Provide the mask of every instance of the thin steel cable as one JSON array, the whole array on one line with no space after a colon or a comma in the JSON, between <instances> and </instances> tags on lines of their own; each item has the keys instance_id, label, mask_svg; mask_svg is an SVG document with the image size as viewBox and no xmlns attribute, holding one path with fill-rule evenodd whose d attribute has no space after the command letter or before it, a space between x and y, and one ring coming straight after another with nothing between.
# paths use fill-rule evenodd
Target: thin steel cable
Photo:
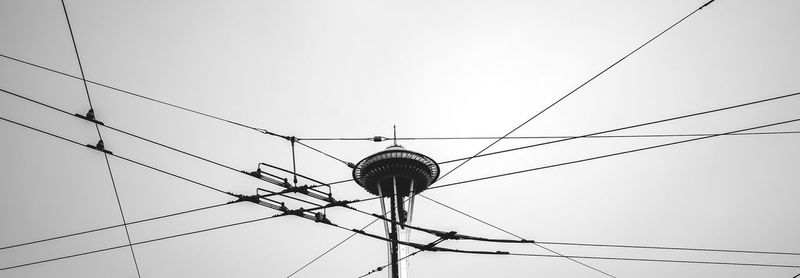
<instances>
[{"instance_id":1,"label":"thin steel cable","mask_svg":"<svg viewBox=\"0 0 800 278\"><path fill-rule=\"evenodd\" d=\"M354 236L359 233L353 232L353 233L330 248L328 249L324 252L302 266L287 276L286 278L289 278L295 275L323 257L344 243L354 237ZM362 231L370 226L379 220L380 219L374 219L374 220L359 230L363 230Z\"/></svg>"},{"instance_id":2,"label":"thin steel cable","mask_svg":"<svg viewBox=\"0 0 800 278\"><path fill-rule=\"evenodd\" d=\"M417 194L420 196L439 205L447 208L474 220L489 226L521 240L531 241L509 231L487 222L471 215L440 202L432 199L428 197L421 194ZM559 256L570 260L583 266L595 271L603 274L610 277L617 277L613 275L599 269L558 252L534 242L531 243L547 251Z\"/></svg>"},{"instance_id":3,"label":"thin steel cable","mask_svg":"<svg viewBox=\"0 0 800 278\"><path fill-rule=\"evenodd\" d=\"M209 163L232 171L240 174L249 175L238 170L232 167L210 159L184 151L168 145L140 136L106 124L102 124L103 127L132 137L156 145ZM8 94L62 113L68 115L75 116L67 111L27 97L18 94L1 88L0 91ZM160 172L206 187L208 186L162 170L153 167L130 159L113 154L111 155L141 166ZM316 206L318 204L291 196L284 196L284 197ZM212 187L210 189L233 196L232 194ZM349 181L349 180L335 182L338 183ZM275 193L271 191L265 190L271 193Z\"/></svg>"},{"instance_id":4,"label":"thin steel cable","mask_svg":"<svg viewBox=\"0 0 800 278\"><path fill-rule=\"evenodd\" d=\"M604 244L588 243L562 242L536 241L538 244L547 245L577 246L586 247L622 248L633 249L669 250L682 251L710 252L731 253L758 254L773 255L777 255L800 256L800 252L786 252L770 251L748 250L723 249L705 248L675 247L663 246L641 245Z\"/></svg>"},{"instance_id":5,"label":"thin steel cable","mask_svg":"<svg viewBox=\"0 0 800 278\"><path fill-rule=\"evenodd\" d=\"M589 139L620 138L657 138L680 137L693 137L706 136L713 133L673 133L669 134L641 134L619 135L595 135L597 136L555 135L527 136L507 136L503 140L510 140L514 139L519 140L558 139L576 138L576 137ZM502 138L501 137L483 136L464 136L460 137L398 137L397 141L410 140L422 141L425 140L435 141L452 140L489 140ZM302 140L309 141L373 141L372 138L362 138L358 137L346 138L335 138L316 137L312 138L302 138ZM773 132L753 132L734 134L732 135L772 135L795 134L800 134L800 131L777 131Z\"/></svg>"},{"instance_id":6,"label":"thin steel cable","mask_svg":"<svg viewBox=\"0 0 800 278\"><path fill-rule=\"evenodd\" d=\"M124 212L119 195L111 166L108 158L108 154L104 151L104 158L110 178L118 206L129 247L137 274L138 277L141 278L141 274L135 252L131 241L130 234L125 217ZM80 57L79 52L71 23L69 19L68 12L64 0L61 0L63 10L69 31L75 54L79 67L87 99L90 107L90 111L94 111L93 106L85 77L84 71ZM95 128L100 141L99 142L103 141L98 122L94 121ZM98 147L101 145L98 142Z\"/></svg>"},{"instance_id":7,"label":"thin steel cable","mask_svg":"<svg viewBox=\"0 0 800 278\"><path fill-rule=\"evenodd\" d=\"M17 58L0 53L0 57L4 58L24 64L44 70L64 76L79 80L114 91L145 100L168 106L174 108L230 124L249 129L265 134L286 139L289 137L269 131L265 129L255 127L202 112L182 106L145 96L141 94L102 83L90 80L61 71Z\"/></svg>"},{"instance_id":8,"label":"thin steel cable","mask_svg":"<svg viewBox=\"0 0 800 278\"><path fill-rule=\"evenodd\" d=\"M510 172L489 176L434 186L429 187L428 190L452 186L462 184L485 180L519 174L539 170L562 166L589 161L610 157L632 153L653 149L690 142L712 138L740 132L769 127L800 121L800 119L795 119L753 127L738 130L722 133L714 134L707 136L677 141L624 151L603 155L582 159L532 168Z\"/></svg>"},{"instance_id":9,"label":"thin steel cable","mask_svg":"<svg viewBox=\"0 0 800 278\"><path fill-rule=\"evenodd\" d=\"M480 157L488 156L535 147L577 139L630 129L635 128L672 121L714 113L763 103L796 96L800 95L800 92L791 93L782 95L734 105L687 114L682 115L659 120L652 121L636 124L626 126L593 133L540 143L534 144L487 153L479 155L444 161L438 164L445 164ZM712 134L705 134L703 136L714 135Z\"/></svg>"},{"instance_id":10,"label":"thin steel cable","mask_svg":"<svg viewBox=\"0 0 800 278\"><path fill-rule=\"evenodd\" d=\"M152 239L129 244L115 246L106 248L98 249L91 251L54 258L16 265L0 268L1 271L23 267L49 262L87 255L122 248L132 245L134 246L144 244L191 235L235 226L257 222L279 217L286 215L284 213L276 215L250 220L233 223L200 230Z\"/></svg>"},{"instance_id":11,"label":"thin steel cable","mask_svg":"<svg viewBox=\"0 0 800 278\"><path fill-rule=\"evenodd\" d=\"M296 142L301 145L305 147L315 151L326 156L342 163L348 166L348 167L352 167L352 163L348 162L336 157L318 149L308 145L299 140L296 141Z\"/></svg>"},{"instance_id":12,"label":"thin steel cable","mask_svg":"<svg viewBox=\"0 0 800 278\"><path fill-rule=\"evenodd\" d=\"M715 0L712 0L701 6L682 18L647 41L604 69L577 87L528 119L492 143L458 165L454 168L450 170L440 177L440 180L445 177L468 162L473 158L481 154L499 142L504 138L508 136L534 119L565 99L615 66L639 50L688 18L703 8L709 5L709 4Z\"/></svg>"},{"instance_id":13,"label":"thin steel cable","mask_svg":"<svg viewBox=\"0 0 800 278\"><path fill-rule=\"evenodd\" d=\"M374 273L381 271L392 264L394 262L391 262L388 264L380 266L361 276L356 277L361 278L366 277ZM422 249L418 249L418 250L411 253L398 259L397 262L398 262L402 261L423 251L425 251ZM444 241L445 239L440 238L432 242L427 245L432 247Z\"/></svg>"},{"instance_id":14,"label":"thin steel cable","mask_svg":"<svg viewBox=\"0 0 800 278\"><path fill-rule=\"evenodd\" d=\"M228 205L234 202L225 202L227 203L218 204L174 213L153 217L147 218L130 222L124 224L120 224L114 225L78 232L57 236L47 238L28 242L22 243L1 247L0 246L0 250L10 249L23 246L40 243L86 234L92 233L115 228L121 227L126 224L131 225L167 218L208 209L215 208Z\"/></svg>"},{"instance_id":15,"label":"thin steel cable","mask_svg":"<svg viewBox=\"0 0 800 278\"><path fill-rule=\"evenodd\" d=\"M625 261L647 262L670 263L700 264L709 265L743 266L756 267L785 268L800 268L800 265L778 264L751 263L737 262L713 261L686 260L666 259L655 259L647 258L625 257L594 256L567 256L574 259L604 260ZM509 256L543 257L552 258L562 258L556 255L523 253L516 253L500 251L481 251L463 250L448 248L435 247L435 251L439 251L455 253L474 254L486 255Z\"/></svg>"}]
</instances>

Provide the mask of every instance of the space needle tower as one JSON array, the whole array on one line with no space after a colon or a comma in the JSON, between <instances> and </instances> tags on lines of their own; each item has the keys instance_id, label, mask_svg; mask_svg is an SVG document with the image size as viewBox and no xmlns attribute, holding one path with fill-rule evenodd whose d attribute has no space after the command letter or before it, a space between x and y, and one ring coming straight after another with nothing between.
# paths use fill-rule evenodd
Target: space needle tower
<instances>
[{"instance_id":1,"label":"space needle tower","mask_svg":"<svg viewBox=\"0 0 800 278\"><path fill-rule=\"evenodd\" d=\"M372 194L380 197L381 208L384 218L388 215L391 222L384 221L385 234L392 241L387 244L388 257L390 264L389 278L408 278L408 264L407 259L399 260L408 254L408 247L398 245L398 237L408 242L410 235L410 229L405 228L405 224L410 224L413 216L414 196L427 189L439 176L440 170L438 164L432 159L424 155L404 148L396 143L396 134L394 144L384 150L364 158L353 167L352 176L356 183Z\"/></svg>"}]
</instances>

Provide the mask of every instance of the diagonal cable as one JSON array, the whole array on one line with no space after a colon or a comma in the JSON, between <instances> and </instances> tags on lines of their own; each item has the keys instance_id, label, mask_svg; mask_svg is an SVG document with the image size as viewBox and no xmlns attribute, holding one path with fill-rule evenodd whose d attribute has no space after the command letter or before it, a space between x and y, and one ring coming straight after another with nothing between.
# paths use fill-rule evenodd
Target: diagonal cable
<instances>
[{"instance_id":1,"label":"diagonal cable","mask_svg":"<svg viewBox=\"0 0 800 278\"><path fill-rule=\"evenodd\" d=\"M130 251L136 271L138 277L141 278L141 274L135 252L132 244L131 243L130 233L126 223L127 223L121 203L118 191L111 166L108 157L108 153L104 151L103 153L109 175L114 192L116 200L123 224ZM88 114L87 112L87 118L94 111L83 68L74 34L69 18L66 6L64 0L61 0L62 7L69 31L70 36L75 54L79 67L86 95L90 109ZM100 131L98 122L94 120L94 125L96 129L99 140L97 146L98 150L103 148L103 139Z\"/></svg>"},{"instance_id":2,"label":"diagonal cable","mask_svg":"<svg viewBox=\"0 0 800 278\"><path fill-rule=\"evenodd\" d=\"M610 65L574 89L546 107L496 140L492 143L464 161L440 177L442 179L471 160L473 158L481 154L505 138L537 117L545 112L594 80L633 54L682 22L713 2L715 0L711 0L693 11L668 27L644 43Z\"/></svg>"}]
</instances>

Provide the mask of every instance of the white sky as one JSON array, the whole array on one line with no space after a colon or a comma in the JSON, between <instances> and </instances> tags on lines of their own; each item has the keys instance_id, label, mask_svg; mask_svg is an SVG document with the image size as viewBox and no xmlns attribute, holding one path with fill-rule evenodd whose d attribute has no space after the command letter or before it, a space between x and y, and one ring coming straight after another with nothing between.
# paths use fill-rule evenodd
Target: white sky
<instances>
[{"instance_id":1,"label":"white sky","mask_svg":"<svg viewBox=\"0 0 800 278\"><path fill-rule=\"evenodd\" d=\"M393 123L402 137L457 136L501 136L706 1L231 1L66 1L86 78L282 134L304 137L351 137L390 136ZM434 190L425 195L527 238L542 241L653 245L800 252L800 187L800 145L796 135L731 136ZM718 0L521 129L513 135L579 135L796 92L800 86L800 1ZM0 122L0 247L122 223L103 157L99 153L5 122ZM142 277L285 277L351 233L294 217L284 217L135 247ZM258 161L291 168L289 142L91 85L89 89L98 118L109 125L245 170L254 170ZM0 53L76 75L80 75L60 1L0 0ZM127 221L132 221L229 201L229 197L112 157L110 161ZM423 252L411 259L411 277L604 277L567 259L490 256ZM447 183L552 164L683 139L583 139L474 160L441 181ZM232 192L252 195L256 187L279 188L102 128L106 145L112 152ZM800 118L800 96L759 105L628 131L623 134L722 132ZM0 87L74 113L85 113L88 107L82 82L0 58ZM619 277L793 277L800 269L583 260L588 264ZM0 277L136 277L129 249L116 250L4 271ZM275 210L243 203L128 227L134 242L276 214ZM358 235L294 277L355 277L385 263L385 243ZM0 115L86 144L98 140L91 124L0 93ZM0 268L126 243L123 228L73 238L0 251ZM549 246L566 254L800 265L800 257ZM415 225L481 236L510 238L502 233L423 199L417 199ZM350 178L350 168L304 148L297 148L297 171L325 182ZM484 141L404 141L403 146L442 161L471 155L491 143ZM353 163L384 148L388 143L339 141L307 143ZM347 228L360 228L372 219L340 208L327 210L329 219ZM443 247L547 253L532 246L446 242ZM369 198L354 182L333 186L338 199ZM541 141L508 139L491 149L498 150ZM376 201L355 205L372 213L380 210ZM797 123L764 130L800 130ZM422 243L433 239L416 233L412 239ZM381 224L366 231L383 234Z\"/></svg>"}]
</instances>

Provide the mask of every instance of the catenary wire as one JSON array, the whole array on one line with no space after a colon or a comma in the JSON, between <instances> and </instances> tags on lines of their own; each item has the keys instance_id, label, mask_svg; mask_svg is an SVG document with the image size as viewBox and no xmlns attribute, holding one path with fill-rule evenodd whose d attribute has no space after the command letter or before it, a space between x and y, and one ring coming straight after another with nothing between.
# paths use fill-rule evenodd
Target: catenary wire
<instances>
[{"instance_id":1,"label":"catenary wire","mask_svg":"<svg viewBox=\"0 0 800 278\"><path fill-rule=\"evenodd\" d=\"M135 252L131 243L130 233L126 223L127 223L119 195L111 166L109 161L107 152L103 152L104 160L105 160L108 172L114 192L119 211L122 221L129 248L131 253L136 272L138 277L141 278L141 274ZM90 109L90 113L94 111L92 102L85 76L84 70L82 66L82 63L71 23L69 19L68 12L64 0L61 0L63 10L76 58L79 66L81 77ZM93 121L96 129L99 140L97 147L101 148L103 140L99 127L98 121ZM87 117L89 117L89 113L87 113Z\"/></svg>"},{"instance_id":2,"label":"catenary wire","mask_svg":"<svg viewBox=\"0 0 800 278\"><path fill-rule=\"evenodd\" d=\"M521 240L528 240L509 231L501 228L485 221L477 218L471 215L454 208L450 206L430 198L421 194L417 194L420 196L439 205L459 213L472 219L496 229ZM533 244L540 248L564 258L570 260L583 266L610 277L616 277L611 274L584 263L561 253L546 247L539 244L534 241L532 241Z\"/></svg>"},{"instance_id":3,"label":"catenary wire","mask_svg":"<svg viewBox=\"0 0 800 278\"><path fill-rule=\"evenodd\" d=\"M734 105L687 114L682 115L659 120L652 121L636 124L626 126L587 134L579 136L575 136L546 142L528 145L483 154L440 162L439 164L445 164L480 157L488 156L535 147L577 139L630 129L682 119L709 114L743 107L782 99L800 95L800 92L795 92L774 97L767 98ZM697 136L706 136L713 135L713 133L707 134L697 134Z\"/></svg>"},{"instance_id":4,"label":"catenary wire","mask_svg":"<svg viewBox=\"0 0 800 278\"><path fill-rule=\"evenodd\" d=\"M469 158L468 158L441 176L441 180L468 162L473 158L481 154L511 134L527 124L534 119L559 103L603 74L633 54L682 22L713 2L715 0L711 0L693 11L679 20L627 54L613 63L566 94L517 126Z\"/></svg>"},{"instance_id":5,"label":"catenary wire","mask_svg":"<svg viewBox=\"0 0 800 278\"><path fill-rule=\"evenodd\" d=\"M105 124L100 125L109 129L138 139L174 151L209 163L235 172L241 174L248 175L232 167L210 159L184 151L156 141ZM115 154L109 154L111 155L138 165L169 175L206 187L213 190L233 196L232 194L185 178L153 167ZM74 116L74 115L67 111L21 95L1 88L0 91L8 94L31 102L64 114ZM284 197L313 205L318 205L318 204L291 196L284 196ZM267 190L270 194L275 192ZM340 181L336 183L346 182L344 181Z\"/></svg>"},{"instance_id":6,"label":"catenary wire","mask_svg":"<svg viewBox=\"0 0 800 278\"><path fill-rule=\"evenodd\" d=\"M550 135L532 136L507 136L503 140L520 139L564 139L577 137L590 139L599 138L654 138L677 137L693 137L706 136L713 133L672 133L670 134L641 134L619 135L607 135L585 136ZM395 138L399 141L408 140L414 140L418 141L427 140L433 141L452 140L487 140L498 139L501 137L483 136L464 136L460 137L401 137ZM313 137L311 138L302 138L302 140L309 141L369 141L374 142L373 137L366 138L360 137ZM776 131L772 132L752 132L733 134L731 135L772 135L795 134L800 134L800 131ZM387 138L381 135L376 137Z\"/></svg>"},{"instance_id":7,"label":"catenary wire","mask_svg":"<svg viewBox=\"0 0 800 278\"><path fill-rule=\"evenodd\" d=\"M3 247L0 247L0 250L10 249L13 248L55 240L72 237L85 234L116 228L124 226L121 224L116 224L118 225L113 225L84 231L47 238L28 242L11 245ZM147 218L126 223L128 225L132 225L176 216L185 214L219 207L228 205L234 202L227 202L225 203L212 205L183 211L159 216Z\"/></svg>"},{"instance_id":8,"label":"catenary wire","mask_svg":"<svg viewBox=\"0 0 800 278\"><path fill-rule=\"evenodd\" d=\"M565 162L521 170L483 177L445 184L432 186L427 189L429 190L447 187L467 183L475 182L518 174L545 169L562 166L594 160L621 155L643 151L653 149L690 142L712 138L740 132L769 127L800 121L800 118L768 124L722 133L713 134L708 136L701 137L661 144L635 149L613 153L582 159Z\"/></svg>"},{"instance_id":9,"label":"catenary wire","mask_svg":"<svg viewBox=\"0 0 800 278\"><path fill-rule=\"evenodd\" d=\"M13 123L41 132L58 138L71 142L75 144L83 146L83 145L77 142L60 136L41 130L31 127L26 125L20 124L16 122L8 120L9 119L2 118L2 119L7 121ZM759 126L761 127L757 127L757 128L766 127L764 126ZM691 139L691 141L698 140L696 139Z\"/></svg>"},{"instance_id":10,"label":"catenary wire","mask_svg":"<svg viewBox=\"0 0 800 278\"><path fill-rule=\"evenodd\" d=\"M664 259L641 258L631 257L592 256L567 256L576 259L603 260L628 261L647 262L672 263L700 264L709 265L745 266L756 267L787 268L800 268L800 265L780 264L752 263L736 262L714 261L686 260ZM541 257L560 258L560 256L546 254L516 253L501 251L481 251L465 250L437 247L433 247L434 251L440 251L456 253L487 255L512 256Z\"/></svg>"},{"instance_id":11,"label":"catenary wire","mask_svg":"<svg viewBox=\"0 0 800 278\"><path fill-rule=\"evenodd\" d=\"M465 164L473 158L481 154L488 149L523 126L571 95L578 90L598 77L648 44L688 18L703 8L710 4L715 0L711 0L693 11L658 34L612 64L574 89L539 112L501 137L497 139L492 143L475 154L471 157L466 159L461 163L447 172L438 179L442 179ZM607 273L603 272L601 273L608 275Z\"/></svg>"}]
</instances>

